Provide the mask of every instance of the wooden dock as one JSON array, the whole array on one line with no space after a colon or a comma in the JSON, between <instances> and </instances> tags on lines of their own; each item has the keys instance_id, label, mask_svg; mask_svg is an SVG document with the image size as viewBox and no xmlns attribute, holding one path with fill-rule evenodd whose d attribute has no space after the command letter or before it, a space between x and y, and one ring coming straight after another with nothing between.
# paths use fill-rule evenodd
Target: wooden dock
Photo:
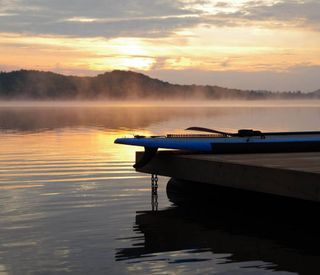
<instances>
[{"instance_id":1,"label":"wooden dock","mask_svg":"<svg viewBox=\"0 0 320 275\"><path fill-rule=\"evenodd\" d=\"M145 166L136 170L139 172L161 175L178 179L221 186L253 191L313 201L320 201L320 152L284 153L262 154L194 154L177 151L161 151ZM143 152L136 152L136 161L141 158Z\"/></svg>"}]
</instances>

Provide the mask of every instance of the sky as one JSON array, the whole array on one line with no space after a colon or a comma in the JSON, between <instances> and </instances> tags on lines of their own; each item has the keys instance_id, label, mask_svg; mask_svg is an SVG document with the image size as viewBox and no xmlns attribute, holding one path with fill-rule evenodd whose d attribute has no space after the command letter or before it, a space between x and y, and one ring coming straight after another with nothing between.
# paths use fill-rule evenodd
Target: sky
<instances>
[{"instance_id":1,"label":"sky","mask_svg":"<svg viewBox=\"0 0 320 275\"><path fill-rule=\"evenodd\" d=\"M0 0L0 71L8 71L22 69L30 69L52 71L69 75L94 75L116 69L137 71L172 83L187 84L215 85L232 88L280 91L298 91L308 92L320 89L320 0L294 0L290 1L270 0L104 0Z\"/></svg>"}]
</instances>

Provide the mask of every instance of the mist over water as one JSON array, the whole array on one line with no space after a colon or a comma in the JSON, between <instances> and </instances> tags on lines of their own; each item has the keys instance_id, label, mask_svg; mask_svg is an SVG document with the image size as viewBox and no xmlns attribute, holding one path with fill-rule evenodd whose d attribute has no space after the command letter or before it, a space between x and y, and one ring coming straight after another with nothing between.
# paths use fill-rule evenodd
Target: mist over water
<instances>
[{"instance_id":1,"label":"mist over water","mask_svg":"<svg viewBox=\"0 0 320 275\"><path fill-rule=\"evenodd\" d=\"M128 134L146 131L155 134L164 134L170 131L180 131L191 126L201 126L223 130L237 130L241 128L253 128L268 131L286 130L291 131L316 130L320 128L319 121L320 101L237 101L205 102L189 104L185 102L135 102L131 104L120 102L115 104L108 102L24 102L0 102L0 129L4 130L33 131L39 131L61 129L68 127L75 128L86 127L104 130L127 131Z\"/></svg>"},{"instance_id":2,"label":"mist over water","mask_svg":"<svg viewBox=\"0 0 320 275\"><path fill-rule=\"evenodd\" d=\"M151 212L149 175L136 173L132 167L135 152L138 148L113 144L114 139L130 134L156 134L177 133L190 126L201 126L220 130L235 131L241 128L258 129L264 131L287 131L320 130L320 105L316 102L306 102L259 104L238 103L232 105L224 104L205 104L197 107L186 104L165 107L143 104L131 106L104 104L56 104L0 104L0 274L107 274L158 274L163 273L206 274L309 274L318 266L319 254L317 249L318 239L308 228L294 227L290 224L276 223L263 215L257 220L215 205L213 209L194 207L189 208L174 206L167 197L166 188L168 178L160 177L158 194L159 212L155 216ZM294 239L304 240L295 246ZM310 248L302 243L315 245ZM308 236L312 241L301 236Z\"/></svg>"}]
</instances>

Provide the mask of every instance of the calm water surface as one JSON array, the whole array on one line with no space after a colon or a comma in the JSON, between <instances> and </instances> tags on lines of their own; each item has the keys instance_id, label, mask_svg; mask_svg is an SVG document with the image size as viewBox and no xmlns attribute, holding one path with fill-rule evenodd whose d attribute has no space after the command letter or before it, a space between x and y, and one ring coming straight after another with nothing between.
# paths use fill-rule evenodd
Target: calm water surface
<instances>
[{"instance_id":1,"label":"calm water surface","mask_svg":"<svg viewBox=\"0 0 320 275\"><path fill-rule=\"evenodd\" d=\"M209 208L175 206L167 199L166 184L169 179L162 176L159 180L158 201L159 209L157 213L151 212L150 176L136 173L132 167L136 148L112 144L114 139L129 134L154 134L175 133L190 126L201 126L224 130L235 130L241 128L253 128L263 130L320 130L320 107L231 107L105 107L61 107L0 107L0 274L167 274L319 274L320 253L305 243L318 243L317 234L311 235L309 227L293 227L289 224L274 224L265 217L258 221L232 211L225 214L223 207ZM303 240L297 246L296 239Z\"/></svg>"}]
</instances>

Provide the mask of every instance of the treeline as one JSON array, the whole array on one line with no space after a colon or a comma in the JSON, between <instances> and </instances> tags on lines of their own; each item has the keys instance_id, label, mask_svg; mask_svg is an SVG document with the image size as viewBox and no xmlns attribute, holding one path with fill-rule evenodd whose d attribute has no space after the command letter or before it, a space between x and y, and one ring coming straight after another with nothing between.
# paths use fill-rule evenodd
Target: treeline
<instances>
[{"instance_id":1,"label":"treeline","mask_svg":"<svg viewBox=\"0 0 320 275\"><path fill-rule=\"evenodd\" d=\"M216 86L186 85L178 85L151 78L143 74L129 71L124 71L116 70L111 72L107 72L94 77L89 77L67 76L50 72L46 72L29 70L22 70L10 72L0 72L0 99L37 100L69 100L73 99L94 100L100 99L121 100L132 100L136 99L155 100L186 99L194 100L209 99L213 100L226 99L246 99L250 100L265 99L303 99L320 98L320 90L313 93L290 92L274 93L267 91L249 91L224 88Z\"/></svg>"}]
</instances>

